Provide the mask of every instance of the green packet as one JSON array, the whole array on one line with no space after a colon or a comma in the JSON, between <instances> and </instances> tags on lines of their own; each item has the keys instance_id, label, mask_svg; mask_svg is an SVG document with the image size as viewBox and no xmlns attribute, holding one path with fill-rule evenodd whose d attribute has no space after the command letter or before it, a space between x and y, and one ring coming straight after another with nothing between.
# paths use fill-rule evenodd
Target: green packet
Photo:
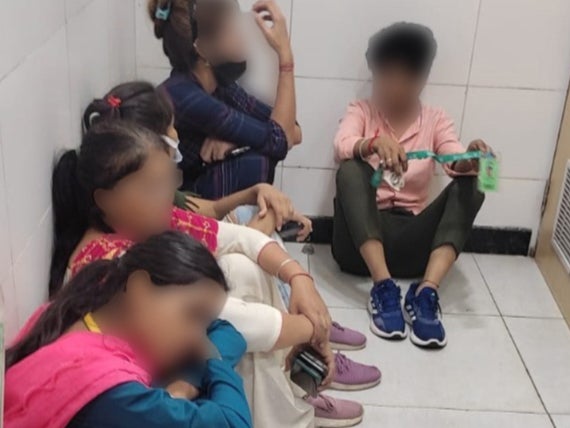
<instances>
[{"instance_id":1,"label":"green packet","mask_svg":"<svg viewBox=\"0 0 570 428\"><path fill-rule=\"evenodd\" d=\"M500 166L499 162L497 158L493 156L482 156L479 161L478 187L481 192L494 192L498 191L499 176L500 170Z\"/></svg>"}]
</instances>

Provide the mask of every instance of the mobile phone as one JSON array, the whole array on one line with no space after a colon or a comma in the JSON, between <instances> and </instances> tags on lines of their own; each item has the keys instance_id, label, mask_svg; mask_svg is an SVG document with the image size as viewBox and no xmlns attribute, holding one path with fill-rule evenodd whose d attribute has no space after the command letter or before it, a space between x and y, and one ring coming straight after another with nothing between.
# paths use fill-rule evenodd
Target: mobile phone
<instances>
[{"instance_id":1,"label":"mobile phone","mask_svg":"<svg viewBox=\"0 0 570 428\"><path fill-rule=\"evenodd\" d=\"M280 237L284 240L289 240L297 237L297 236L302 229L302 225L296 222L292 221L291 221L284 224L281 229L278 233Z\"/></svg>"},{"instance_id":2,"label":"mobile phone","mask_svg":"<svg viewBox=\"0 0 570 428\"><path fill-rule=\"evenodd\" d=\"M291 380L296 384L308 394L313 397L317 396L319 387L322 382L322 378L316 372L301 361L295 360L292 367L291 372Z\"/></svg>"},{"instance_id":3,"label":"mobile phone","mask_svg":"<svg viewBox=\"0 0 570 428\"><path fill-rule=\"evenodd\" d=\"M252 149L249 147L240 147L238 148L237 148L228 152L226 156L226 158L234 158L246 153Z\"/></svg>"},{"instance_id":4,"label":"mobile phone","mask_svg":"<svg viewBox=\"0 0 570 428\"><path fill-rule=\"evenodd\" d=\"M315 397L318 393L318 389L321 384L328 373L328 367L321 361L320 357L309 351L303 351L298 354L293 363L291 374L291 380L295 383L311 396Z\"/></svg>"},{"instance_id":5,"label":"mobile phone","mask_svg":"<svg viewBox=\"0 0 570 428\"><path fill-rule=\"evenodd\" d=\"M327 376L328 372L328 367L321 361L321 357L316 355L309 351L302 351L298 356L298 360L305 363L309 367L316 371L319 376L323 379Z\"/></svg>"}]
</instances>

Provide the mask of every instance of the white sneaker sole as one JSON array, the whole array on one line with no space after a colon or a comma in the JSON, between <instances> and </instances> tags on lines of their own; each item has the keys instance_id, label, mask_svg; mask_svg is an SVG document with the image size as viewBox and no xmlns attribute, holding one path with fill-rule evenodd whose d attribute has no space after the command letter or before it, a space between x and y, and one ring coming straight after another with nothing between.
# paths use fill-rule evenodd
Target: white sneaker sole
<instances>
[{"instance_id":1,"label":"white sneaker sole","mask_svg":"<svg viewBox=\"0 0 570 428\"><path fill-rule=\"evenodd\" d=\"M407 330L404 325L404 331L396 331L388 333L376 327L372 318L373 312L370 302L368 304L368 311L371 317L370 325L370 329L375 335L385 339L398 340L404 340L407 336Z\"/></svg>"},{"instance_id":2,"label":"white sneaker sole","mask_svg":"<svg viewBox=\"0 0 570 428\"><path fill-rule=\"evenodd\" d=\"M330 345L332 350L343 351L354 351L364 349L366 346L366 342L361 345L357 345L357 346L340 343L330 342Z\"/></svg>"},{"instance_id":3,"label":"white sneaker sole","mask_svg":"<svg viewBox=\"0 0 570 428\"><path fill-rule=\"evenodd\" d=\"M413 330L412 325L412 321L409 314L407 310L404 310L404 318L406 322L410 327L410 339L413 344L419 347L426 348L436 349L445 347L447 344L447 337L446 335L442 341L435 339L423 340L416 336Z\"/></svg>"},{"instance_id":4,"label":"white sneaker sole","mask_svg":"<svg viewBox=\"0 0 570 428\"><path fill-rule=\"evenodd\" d=\"M328 387L333 390L348 391L357 391L366 390L374 387L381 383L381 378L380 378L372 382L364 384L360 384L350 385L334 382Z\"/></svg>"},{"instance_id":5,"label":"white sneaker sole","mask_svg":"<svg viewBox=\"0 0 570 428\"><path fill-rule=\"evenodd\" d=\"M338 428L351 427L357 425L361 423L363 419L363 415L361 415L352 419L347 419L337 420L331 419L321 418L315 417L315 428Z\"/></svg>"}]
</instances>

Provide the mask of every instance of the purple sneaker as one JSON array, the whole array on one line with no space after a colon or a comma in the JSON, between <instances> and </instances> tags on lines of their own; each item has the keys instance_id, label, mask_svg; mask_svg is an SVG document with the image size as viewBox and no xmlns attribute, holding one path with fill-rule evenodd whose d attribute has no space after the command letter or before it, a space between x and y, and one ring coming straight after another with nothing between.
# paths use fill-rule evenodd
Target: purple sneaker
<instances>
[{"instance_id":1,"label":"purple sneaker","mask_svg":"<svg viewBox=\"0 0 570 428\"><path fill-rule=\"evenodd\" d=\"M360 332L344 327L333 321L330 334L330 344L332 349L337 350L358 350L363 349L366 345L366 336Z\"/></svg>"},{"instance_id":2,"label":"purple sneaker","mask_svg":"<svg viewBox=\"0 0 570 428\"><path fill-rule=\"evenodd\" d=\"M315 410L315 427L317 428L336 427L334 428L350 427L358 424L362 421L364 412L362 405L353 401L338 399L321 394L316 397L306 397L307 402L313 406Z\"/></svg>"},{"instance_id":3,"label":"purple sneaker","mask_svg":"<svg viewBox=\"0 0 570 428\"><path fill-rule=\"evenodd\" d=\"M382 373L377 367L358 363L351 360L341 353L335 353L336 372L330 387L331 389L352 391L368 389L378 385L381 381Z\"/></svg>"}]
</instances>

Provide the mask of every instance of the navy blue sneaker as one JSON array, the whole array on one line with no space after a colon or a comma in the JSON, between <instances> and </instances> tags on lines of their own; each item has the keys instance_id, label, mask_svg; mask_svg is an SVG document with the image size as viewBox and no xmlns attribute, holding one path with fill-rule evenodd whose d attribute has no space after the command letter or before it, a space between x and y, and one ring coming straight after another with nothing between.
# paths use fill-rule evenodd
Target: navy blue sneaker
<instances>
[{"instance_id":1,"label":"navy blue sneaker","mask_svg":"<svg viewBox=\"0 0 570 428\"><path fill-rule=\"evenodd\" d=\"M410 286L405 298L405 310L406 320L411 326L411 340L416 346L431 348L442 348L447 344L447 340L444 328L441 321L441 310L439 304L439 298L436 290L432 288L426 287L416 296L419 283L415 283Z\"/></svg>"},{"instance_id":2,"label":"navy blue sneaker","mask_svg":"<svg viewBox=\"0 0 570 428\"><path fill-rule=\"evenodd\" d=\"M382 281L375 283L371 291L369 304L368 308L372 318L370 326L372 332L377 336L388 339L403 339L407 336L406 327L401 307L401 290L390 278Z\"/></svg>"}]
</instances>

